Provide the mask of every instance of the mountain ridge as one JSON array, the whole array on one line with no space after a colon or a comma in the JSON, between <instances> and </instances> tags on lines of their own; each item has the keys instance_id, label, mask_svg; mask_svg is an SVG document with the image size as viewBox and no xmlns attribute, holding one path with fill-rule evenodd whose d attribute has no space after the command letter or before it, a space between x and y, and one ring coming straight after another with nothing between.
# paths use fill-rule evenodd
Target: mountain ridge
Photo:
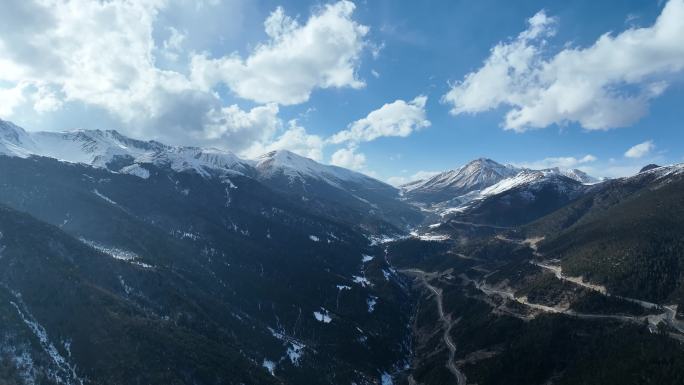
<instances>
[{"instance_id":1,"label":"mountain ridge","mask_svg":"<svg viewBox=\"0 0 684 385\"><path fill-rule=\"evenodd\" d=\"M178 173L193 172L207 179L229 180L235 176L246 176L291 199L305 202L320 215L342 219L371 233L399 234L407 231L408 227L422 220L422 216L417 209L400 200L399 190L388 184L361 173L332 165L326 165L286 150L271 151L254 159L244 159L231 152L213 148L204 148L192 146L173 146L154 141L142 141L125 136L114 130L79 130L63 132L30 132L12 123L0 120L0 155L27 158L34 156L49 158L62 162L82 164L120 174L128 174L143 179L149 178L160 170L166 168Z\"/></svg>"}]
</instances>

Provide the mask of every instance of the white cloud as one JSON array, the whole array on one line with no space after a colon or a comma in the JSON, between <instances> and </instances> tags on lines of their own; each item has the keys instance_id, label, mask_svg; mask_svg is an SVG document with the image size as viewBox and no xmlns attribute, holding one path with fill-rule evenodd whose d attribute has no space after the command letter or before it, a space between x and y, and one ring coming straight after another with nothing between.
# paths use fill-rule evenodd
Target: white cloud
<instances>
[{"instance_id":1,"label":"white cloud","mask_svg":"<svg viewBox=\"0 0 684 385\"><path fill-rule=\"evenodd\" d=\"M642 143L635 145L629 149L625 152L624 156L628 158L638 159L650 154L655 147L655 146L652 140L649 140Z\"/></svg>"},{"instance_id":2,"label":"white cloud","mask_svg":"<svg viewBox=\"0 0 684 385\"><path fill-rule=\"evenodd\" d=\"M680 76L684 67L684 45L681 40L684 35L684 0L670 0L653 26L645 28L631 28L617 35L605 34L588 48L567 48L547 59L544 53L547 38L555 33L556 20L547 16L543 11L528 20L529 28L511 41L497 44L480 69L467 75L462 81L453 85L442 100L452 106L451 114L477 113L503 106L510 107L503 124L504 128L521 132L531 128L542 128L554 124L577 122L588 130L607 129L630 125L647 113L649 101L662 93L668 85L672 76ZM627 88L635 90L628 93Z\"/></svg>"},{"instance_id":3,"label":"white cloud","mask_svg":"<svg viewBox=\"0 0 684 385\"><path fill-rule=\"evenodd\" d=\"M14 110L25 101L24 90L26 88L26 84L20 83L12 87L4 88L0 87L0 117L5 116L11 115Z\"/></svg>"},{"instance_id":4,"label":"white cloud","mask_svg":"<svg viewBox=\"0 0 684 385\"><path fill-rule=\"evenodd\" d=\"M346 130L339 131L327 140L327 144L335 144L348 143L347 147L339 149L331 155L331 163L343 167L362 171L369 175L375 177L374 173L365 169L366 159L365 154L357 152L358 143L371 141L381 137L406 137L415 131L430 126L430 122L426 119L425 106L428 97L421 95L408 102L400 100L385 104L378 109L371 112L364 118L351 123Z\"/></svg>"},{"instance_id":5,"label":"white cloud","mask_svg":"<svg viewBox=\"0 0 684 385\"><path fill-rule=\"evenodd\" d=\"M173 27L168 27L169 35L167 39L162 44L164 57L172 61L177 61L182 50L183 43L184 43L187 37L187 34L179 31Z\"/></svg>"},{"instance_id":6,"label":"white cloud","mask_svg":"<svg viewBox=\"0 0 684 385\"><path fill-rule=\"evenodd\" d=\"M156 69L153 54L156 47L152 37L153 23L164 2L151 0L138 2L120 1L96 2L85 0L47 2L35 1L23 1L21 7L24 11L14 10L0 14L0 24L11 23L7 33L0 33L0 49L3 53L3 58L0 62L0 80L10 83L31 85L27 90L39 94L36 112L52 111L67 102L80 102L102 108L119 117L126 123L142 117L155 117L163 111L162 100L172 94L182 93L191 90L191 84L182 74ZM9 21L19 16L20 21ZM22 25L12 27L13 23Z\"/></svg>"},{"instance_id":7,"label":"white cloud","mask_svg":"<svg viewBox=\"0 0 684 385\"><path fill-rule=\"evenodd\" d=\"M520 163L518 166L534 169L544 169L557 167L563 169L571 169L586 165L595 162L599 159L591 154L588 154L582 157L550 157L537 161Z\"/></svg>"},{"instance_id":8,"label":"white cloud","mask_svg":"<svg viewBox=\"0 0 684 385\"><path fill-rule=\"evenodd\" d=\"M333 153L331 157L331 164L338 166L355 170L362 170L365 166L366 159L365 155L361 153L357 153L355 147L349 147L340 149Z\"/></svg>"},{"instance_id":9,"label":"white cloud","mask_svg":"<svg viewBox=\"0 0 684 385\"><path fill-rule=\"evenodd\" d=\"M249 148L242 152L242 155L249 157L255 157L270 151L282 149L286 149L303 156L319 161L323 160L322 152L325 145L325 141L320 136L308 133L305 128L299 126L296 120L289 121L287 130L277 137L273 139L269 138L268 140L254 142Z\"/></svg>"},{"instance_id":10,"label":"white cloud","mask_svg":"<svg viewBox=\"0 0 684 385\"><path fill-rule=\"evenodd\" d=\"M440 173L439 171L429 171L421 170L409 176L393 176L386 179L387 183L394 186L399 186L405 184L409 182L428 179Z\"/></svg>"},{"instance_id":11,"label":"white cloud","mask_svg":"<svg viewBox=\"0 0 684 385\"><path fill-rule=\"evenodd\" d=\"M199 141L231 143L233 148L244 148L250 145L254 142L260 142L268 140L273 137L277 130L282 126L282 122L278 117L279 107L273 104L262 106L258 106L248 111L242 110L236 105L221 108L213 109L208 112L204 130L200 134Z\"/></svg>"},{"instance_id":12,"label":"white cloud","mask_svg":"<svg viewBox=\"0 0 684 385\"><path fill-rule=\"evenodd\" d=\"M430 121L426 119L425 105L427 100L426 96L421 95L408 102L401 100L386 104L380 108L371 112L364 118L351 123L346 130L341 131L332 136L329 140L333 143L337 143L350 142L354 143L371 141L381 137L406 137L415 131L430 126Z\"/></svg>"},{"instance_id":13,"label":"white cloud","mask_svg":"<svg viewBox=\"0 0 684 385\"><path fill-rule=\"evenodd\" d=\"M314 87L362 87L364 83L355 77L368 28L351 20L354 4L343 1L318 8L304 25L286 16L281 8L274 11L264 24L270 41L258 45L249 57L243 60L235 56L212 60L197 55L192 62L185 62L185 50L190 49L192 36L183 27L165 25L158 21L160 13L173 6L176 13L190 5L188 12L196 12L194 2L172 3L165 0L115 0L107 1L73 0L69 1L9 0L0 16L0 118L13 119L19 111L35 115L55 112L70 104L104 115L121 125L117 128L130 135L157 139L179 144L210 145L244 154L251 154L260 149L285 148L321 160L324 140L294 123L284 124L279 115L278 104L270 103L245 110L237 105L225 105L214 87L224 80L237 94L259 101L271 101L270 97L250 97L250 91L273 96L273 101L287 104L305 100ZM173 70L157 67L159 57L173 62ZM212 0L197 9L217 3ZM216 68L215 63L231 64ZM155 28L160 40L155 42ZM199 64L207 66L203 72Z\"/></svg>"},{"instance_id":14,"label":"white cloud","mask_svg":"<svg viewBox=\"0 0 684 385\"><path fill-rule=\"evenodd\" d=\"M192 60L191 69L193 81L208 90L218 83L225 83L234 93L242 98L262 103L274 102L286 105L297 104L307 101L315 88L340 88L344 87L361 88L365 85L356 75L361 53L367 44L365 37L370 29L352 20L352 14L356 6L348 1L341 1L322 7L311 16L304 25L286 15L281 7L272 12L264 24L265 30L270 39L266 42L258 45L248 57L243 59L238 54L212 59L205 54L195 55Z\"/></svg>"}]
</instances>

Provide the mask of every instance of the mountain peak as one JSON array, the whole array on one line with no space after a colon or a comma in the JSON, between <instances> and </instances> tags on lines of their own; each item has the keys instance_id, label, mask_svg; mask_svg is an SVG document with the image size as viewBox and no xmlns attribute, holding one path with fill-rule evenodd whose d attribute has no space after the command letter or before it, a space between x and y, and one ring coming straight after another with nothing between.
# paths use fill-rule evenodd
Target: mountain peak
<instances>
[{"instance_id":1,"label":"mountain peak","mask_svg":"<svg viewBox=\"0 0 684 385\"><path fill-rule=\"evenodd\" d=\"M425 203L451 202L458 205L466 203L478 196L489 195L502 192L515 187L529 184L554 183L561 185L569 183L593 184L599 182L599 180L578 169L565 170L557 167L539 170L518 167L499 163L489 158L482 157L473 160L458 168L440 173L428 179L408 183L400 186L407 197Z\"/></svg>"},{"instance_id":2,"label":"mountain peak","mask_svg":"<svg viewBox=\"0 0 684 385\"><path fill-rule=\"evenodd\" d=\"M316 161L300 155L288 150L282 149L277 149L279 150L274 150L261 155L256 160L259 161L276 160L282 162L309 161L314 162Z\"/></svg>"},{"instance_id":3,"label":"mountain peak","mask_svg":"<svg viewBox=\"0 0 684 385\"><path fill-rule=\"evenodd\" d=\"M556 174L564 176L584 184L592 184L600 182L600 180L594 177L579 169L562 169L558 167L554 167L543 171L549 171Z\"/></svg>"},{"instance_id":4,"label":"mountain peak","mask_svg":"<svg viewBox=\"0 0 684 385\"><path fill-rule=\"evenodd\" d=\"M521 170L515 167L507 165L503 165L491 159L482 157L475 159L456 169L446 171L438 174L430 178L418 183L411 183L403 186L405 193L414 196L425 196L432 195L431 199L448 199L488 187L506 178L516 175Z\"/></svg>"},{"instance_id":5,"label":"mountain peak","mask_svg":"<svg viewBox=\"0 0 684 385\"><path fill-rule=\"evenodd\" d=\"M256 167L261 173L267 177L271 177L275 175L281 174L291 178L309 178L323 180L331 184L336 184L340 182L362 182L372 180L378 183L383 183L360 173L340 167L332 165L326 165L288 150L275 150L262 155L256 159Z\"/></svg>"},{"instance_id":6,"label":"mountain peak","mask_svg":"<svg viewBox=\"0 0 684 385\"><path fill-rule=\"evenodd\" d=\"M648 164L640 169L639 173L640 173L654 169L662 167L656 164Z\"/></svg>"},{"instance_id":7,"label":"mountain peak","mask_svg":"<svg viewBox=\"0 0 684 385\"><path fill-rule=\"evenodd\" d=\"M294 168L301 169L315 167L319 164L313 160L294 153L288 150L274 150L260 156L256 159L257 167L268 168L279 167Z\"/></svg>"},{"instance_id":8,"label":"mountain peak","mask_svg":"<svg viewBox=\"0 0 684 385\"><path fill-rule=\"evenodd\" d=\"M483 172L485 173L490 172L503 175L507 175L514 171L516 172L520 170L510 165L505 165L497 162L489 158L482 157L471 161L466 164L458 169L453 171L469 170L468 172L482 173Z\"/></svg>"},{"instance_id":9,"label":"mountain peak","mask_svg":"<svg viewBox=\"0 0 684 385\"><path fill-rule=\"evenodd\" d=\"M246 172L248 162L242 160L232 153L222 150L183 146L170 146L158 142L137 140L126 136L115 130L86 129L58 132L27 132L15 124L5 121L0 121L0 154L19 157L40 156L73 163L81 163L102 168L109 168L112 161L121 158L129 158L126 162L130 162L144 168L144 164L165 165L176 171L194 170L201 175L207 175L210 170L222 172ZM140 173L136 175L147 175L150 173Z\"/></svg>"},{"instance_id":10,"label":"mountain peak","mask_svg":"<svg viewBox=\"0 0 684 385\"><path fill-rule=\"evenodd\" d=\"M23 139L27 137L27 132L22 128L18 126L11 122L0 119L0 140L6 141L16 145L21 143Z\"/></svg>"},{"instance_id":11,"label":"mountain peak","mask_svg":"<svg viewBox=\"0 0 684 385\"><path fill-rule=\"evenodd\" d=\"M482 157L471 160L471 161L466 164L467 165L474 164L500 166L501 164L495 161L490 158Z\"/></svg>"}]
</instances>

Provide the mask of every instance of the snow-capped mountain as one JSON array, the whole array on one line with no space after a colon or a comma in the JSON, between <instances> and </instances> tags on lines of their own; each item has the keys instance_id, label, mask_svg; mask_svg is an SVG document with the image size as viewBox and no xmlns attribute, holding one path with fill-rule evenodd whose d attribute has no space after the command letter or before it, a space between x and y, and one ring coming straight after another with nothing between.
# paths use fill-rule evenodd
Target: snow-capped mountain
<instances>
[{"instance_id":1,"label":"snow-capped mountain","mask_svg":"<svg viewBox=\"0 0 684 385\"><path fill-rule=\"evenodd\" d=\"M261 179L268 179L280 176L288 177L291 180L298 179L302 180L309 179L314 179L324 181L332 185L338 185L345 182L368 183L382 183L363 174L339 167L330 165L323 165L313 160L296 154L290 151L284 150L277 150L265 154L257 158L253 163Z\"/></svg>"},{"instance_id":2,"label":"snow-capped mountain","mask_svg":"<svg viewBox=\"0 0 684 385\"><path fill-rule=\"evenodd\" d=\"M584 184L593 184L597 183L601 181L601 179L594 177L590 175L585 172L578 169L561 169L557 167L556 168L546 169L560 174L575 180Z\"/></svg>"},{"instance_id":3,"label":"snow-capped mountain","mask_svg":"<svg viewBox=\"0 0 684 385\"><path fill-rule=\"evenodd\" d=\"M558 169L532 170L523 169L513 177L506 178L488 187L430 206L430 210L439 216L439 221L415 232L423 239L437 239L441 237L459 237L465 234L473 235L474 231L488 234L494 229L503 229L527 224L556 210L583 196L586 192L592 189L592 185L582 183L566 175Z\"/></svg>"},{"instance_id":4,"label":"snow-capped mountain","mask_svg":"<svg viewBox=\"0 0 684 385\"><path fill-rule=\"evenodd\" d=\"M538 184L543 181L547 182L559 176L584 184L598 184L599 180L578 169L567 169L554 168L535 170L500 164L490 159L481 158L472 161L460 168L443 172L429 179L411 182L400 187L403 193L409 200L423 204L429 204L439 211L446 209L459 211L460 207L474 200L482 199L488 196L495 195L516 187L527 184Z\"/></svg>"},{"instance_id":5,"label":"snow-capped mountain","mask_svg":"<svg viewBox=\"0 0 684 385\"><path fill-rule=\"evenodd\" d=\"M551 169L537 170L521 170L519 173L512 177L504 179L499 182L480 191L477 198L483 198L503 193L521 187L529 189L535 189L544 184L552 183L560 186L564 186L569 184L576 185L583 182L573 177L575 174L566 175L569 173L561 171L556 168Z\"/></svg>"},{"instance_id":6,"label":"snow-capped mountain","mask_svg":"<svg viewBox=\"0 0 684 385\"><path fill-rule=\"evenodd\" d=\"M521 170L513 166L500 164L490 159L481 158L472 161L465 165L456 169L443 172L428 179L411 183L401 186L405 196L413 200L428 203L440 202L478 190L488 187L502 180L516 175Z\"/></svg>"},{"instance_id":7,"label":"snow-capped mountain","mask_svg":"<svg viewBox=\"0 0 684 385\"><path fill-rule=\"evenodd\" d=\"M377 223L371 225L366 223L373 231L394 232L420 220L421 216L416 209L399 200L399 190L387 184L360 173L332 165L325 165L285 150L272 151L255 159L243 159L232 153L218 149L183 146L171 146L155 141L143 141L130 138L112 130L79 130L67 132L30 132L12 123L0 120L0 155L20 157L41 156L66 162L84 164L122 174L130 174L144 179L148 179L155 168L167 168L177 172L194 172L204 177L240 175L254 179L297 200L306 201L322 214L332 214L356 224L363 224L370 218L377 219L382 218L380 222L392 223L395 228L389 229Z\"/></svg>"},{"instance_id":8,"label":"snow-capped mountain","mask_svg":"<svg viewBox=\"0 0 684 385\"><path fill-rule=\"evenodd\" d=\"M365 175L335 166L324 165L286 150L273 151L263 155L256 159L243 159L230 152L214 148L204 148L188 146L169 146L156 141L142 141L127 137L113 130L78 130L66 132L29 132L10 122L0 120L0 154L19 157L42 156L73 163L82 163L125 173L134 170L139 177L144 175L138 171L145 168L145 164L152 164L158 166L167 166L176 171L193 170L205 176L213 171L236 172L248 175L258 174L262 178L268 179L276 175L284 175L290 178L311 179L323 180L332 184L347 182L382 183Z\"/></svg>"},{"instance_id":9,"label":"snow-capped mountain","mask_svg":"<svg viewBox=\"0 0 684 385\"><path fill-rule=\"evenodd\" d=\"M144 178L147 173L142 171L146 164L170 168L176 171L193 170L206 177L213 172L236 172L250 176L257 176L261 179L269 179L279 176L300 180L313 179L336 185L346 182L389 186L363 174L339 167L321 164L311 159L283 150L272 151L255 159L243 159L230 152L214 148L204 148L188 146L171 146L155 141L142 141L127 137L114 130L79 130L64 132L30 132L10 122L0 120L0 154L19 157L40 156L52 158L72 163L82 163L125 173L132 173Z\"/></svg>"},{"instance_id":10,"label":"snow-capped mountain","mask_svg":"<svg viewBox=\"0 0 684 385\"><path fill-rule=\"evenodd\" d=\"M286 150L280 150L267 153L256 159L254 165L256 179L273 189L306 202L309 207L323 215L330 215L358 225L374 233L396 233L398 229L405 229L408 225L419 223L423 216L414 207L400 200L399 190L387 184L357 172L331 165L324 165ZM390 223L394 228L388 227L382 223Z\"/></svg>"},{"instance_id":11,"label":"snow-capped mountain","mask_svg":"<svg viewBox=\"0 0 684 385\"><path fill-rule=\"evenodd\" d=\"M474 223L478 225L511 226L527 223L551 212L576 199L599 181L580 170L566 170L558 168L535 170L500 164L490 159L477 159L458 169L445 172L427 180L410 183L401 187L406 199L440 216L439 223L422 230L426 237L438 235L442 224L453 230L455 224Z\"/></svg>"},{"instance_id":12,"label":"snow-capped mountain","mask_svg":"<svg viewBox=\"0 0 684 385\"><path fill-rule=\"evenodd\" d=\"M674 181L681 180L684 176L684 163L681 163L664 166L654 165L648 165L642 168L637 174L630 176L616 179L609 181L608 186L619 186L620 188L647 187L653 190L658 189Z\"/></svg>"},{"instance_id":13,"label":"snow-capped mountain","mask_svg":"<svg viewBox=\"0 0 684 385\"><path fill-rule=\"evenodd\" d=\"M167 166L176 171L193 170L205 176L212 171L229 171L246 173L253 162L243 160L231 153L217 149L182 146L170 146L154 141L142 141L129 138L113 130L79 130L67 132L28 132L13 123L0 120L0 154L11 156L26 157L34 155L52 158L73 163L82 163L97 167L133 174L144 178L150 175L144 164L152 164L158 166Z\"/></svg>"}]
</instances>

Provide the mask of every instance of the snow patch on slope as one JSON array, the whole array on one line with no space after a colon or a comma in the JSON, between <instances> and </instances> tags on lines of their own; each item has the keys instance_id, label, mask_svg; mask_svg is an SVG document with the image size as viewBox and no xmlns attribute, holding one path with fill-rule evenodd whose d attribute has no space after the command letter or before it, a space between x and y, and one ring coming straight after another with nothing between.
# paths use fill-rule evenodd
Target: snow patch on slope
<instances>
[{"instance_id":1,"label":"snow patch on slope","mask_svg":"<svg viewBox=\"0 0 684 385\"><path fill-rule=\"evenodd\" d=\"M302 356L303 356L306 345L301 342L293 337L289 336L282 330L278 331L274 329L269 327L269 331L271 332L272 336L279 340L284 342L287 347L286 354L290 361L294 366L299 366Z\"/></svg>"},{"instance_id":2,"label":"snow patch on slope","mask_svg":"<svg viewBox=\"0 0 684 385\"><path fill-rule=\"evenodd\" d=\"M327 324L331 322L333 320L331 319L329 311L321 307L319 311L314 311L313 314L315 319L320 322Z\"/></svg>"},{"instance_id":3,"label":"snow patch on slope","mask_svg":"<svg viewBox=\"0 0 684 385\"><path fill-rule=\"evenodd\" d=\"M115 259L137 265L144 268L153 268L153 266L143 262L139 261L140 257L134 252L118 248L105 246L96 242L87 240L83 238L79 238L80 241L96 250L101 252Z\"/></svg>"},{"instance_id":4,"label":"snow patch on slope","mask_svg":"<svg viewBox=\"0 0 684 385\"><path fill-rule=\"evenodd\" d=\"M119 204L108 197L101 193L96 189L94 189L93 192L96 195L107 202L113 205L117 205Z\"/></svg>"},{"instance_id":5,"label":"snow patch on slope","mask_svg":"<svg viewBox=\"0 0 684 385\"><path fill-rule=\"evenodd\" d=\"M16 300L10 302L17 312L19 316L24 323L39 341L41 347L58 369L58 373L54 373L57 382L69 385L75 384L84 385L83 380L77 374L74 366L69 363L66 358L61 355L55 346L51 341L45 328L37 322L30 312L26 308L21 299L21 294L17 293L13 293Z\"/></svg>"}]
</instances>

